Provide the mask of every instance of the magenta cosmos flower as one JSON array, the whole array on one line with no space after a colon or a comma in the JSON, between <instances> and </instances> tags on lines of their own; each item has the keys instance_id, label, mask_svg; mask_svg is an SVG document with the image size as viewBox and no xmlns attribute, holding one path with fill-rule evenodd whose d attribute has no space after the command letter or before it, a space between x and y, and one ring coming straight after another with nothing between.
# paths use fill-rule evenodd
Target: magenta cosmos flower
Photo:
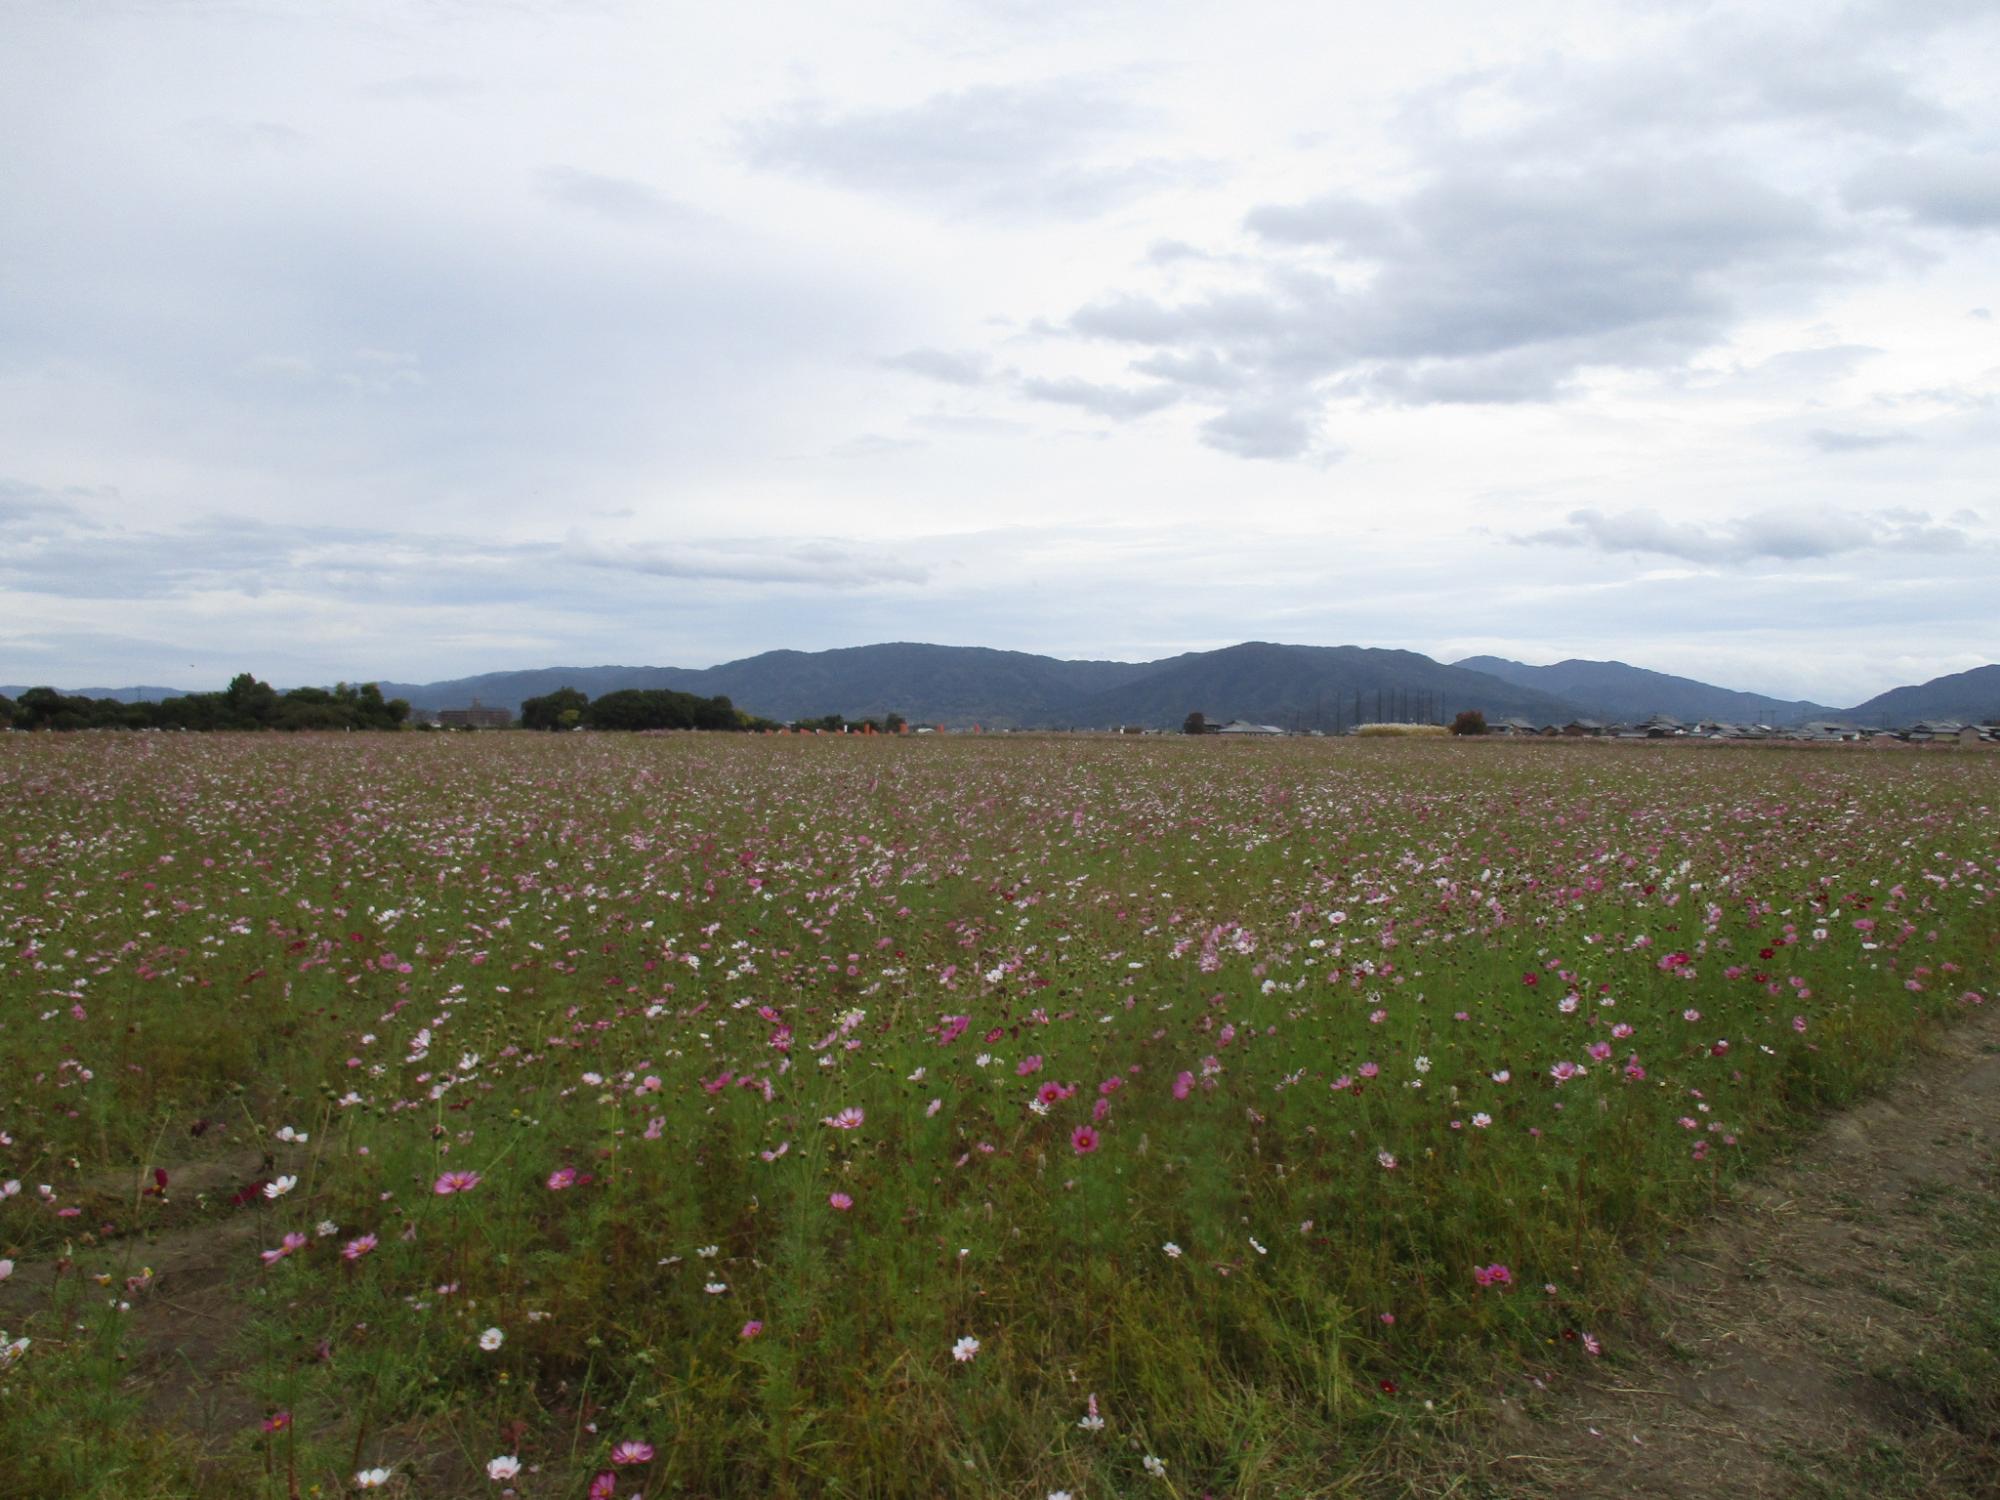
<instances>
[{"instance_id":1,"label":"magenta cosmos flower","mask_svg":"<svg viewBox=\"0 0 2000 1500\"><path fill-rule=\"evenodd\" d=\"M546 1181L547 1188L552 1191L559 1191L567 1189L574 1185L577 1179L575 1168L564 1166L551 1173Z\"/></svg>"},{"instance_id":2,"label":"magenta cosmos flower","mask_svg":"<svg viewBox=\"0 0 2000 1500\"><path fill-rule=\"evenodd\" d=\"M650 1443L637 1440L626 1440L617 1444L611 1455L612 1464L618 1466L628 1466L642 1464L650 1461L655 1456L655 1450Z\"/></svg>"},{"instance_id":3,"label":"magenta cosmos flower","mask_svg":"<svg viewBox=\"0 0 2000 1500\"><path fill-rule=\"evenodd\" d=\"M1097 1132L1089 1126L1079 1126L1072 1132L1071 1143L1074 1152L1079 1155L1090 1154L1099 1149L1100 1138Z\"/></svg>"},{"instance_id":4,"label":"magenta cosmos flower","mask_svg":"<svg viewBox=\"0 0 2000 1500\"><path fill-rule=\"evenodd\" d=\"M434 1183L434 1192L441 1196L470 1191L478 1185L482 1177L478 1171L454 1171L441 1174Z\"/></svg>"},{"instance_id":5,"label":"magenta cosmos flower","mask_svg":"<svg viewBox=\"0 0 2000 1500\"><path fill-rule=\"evenodd\" d=\"M854 1201L851 1196L843 1192L834 1192L829 1197L829 1204L836 1211L845 1212L851 1209Z\"/></svg>"}]
</instances>

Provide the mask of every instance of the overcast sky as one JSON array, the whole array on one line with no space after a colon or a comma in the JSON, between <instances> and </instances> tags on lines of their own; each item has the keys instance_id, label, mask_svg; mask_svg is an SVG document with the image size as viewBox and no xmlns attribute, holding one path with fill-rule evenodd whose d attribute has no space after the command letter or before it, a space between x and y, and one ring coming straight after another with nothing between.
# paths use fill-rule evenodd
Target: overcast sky
<instances>
[{"instance_id":1,"label":"overcast sky","mask_svg":"<svg viewBox=\"0 0 2000 1500\"><path fill-rule=\"evenodd\" d=\"M2000 9L1988 0L1516 0L1195 4L1037 0L697 6L615 0L0 0L0 681L213 687L243 668L280 683L430 679L546 664L706 665L763 650L922 640L1135 660L1251 639L1411 647L1437 656L1604 657L1835 705L2000 656Z\"/></svg>"}]
</instances>

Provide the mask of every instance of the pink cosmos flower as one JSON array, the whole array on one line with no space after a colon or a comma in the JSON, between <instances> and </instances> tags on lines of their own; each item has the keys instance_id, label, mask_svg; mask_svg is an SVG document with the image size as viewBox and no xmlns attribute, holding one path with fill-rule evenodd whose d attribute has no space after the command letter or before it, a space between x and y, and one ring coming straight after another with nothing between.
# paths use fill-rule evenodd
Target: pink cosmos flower
<instances>
[{"instance_id":1,"label":"pink cosmos flower","mask_svg":"<svg viewBox=\"0 0 2000 1500\"><path fill-rule=\"evenodd\" d=\"M615 1475L608 1470L601 1472L594 1477L588 1491L588 1500L614 1500L617 1482Z\"/></svg>"},{"instance_id":2,"label":"pink cosmos flower","mask_svg":"<svg viewBox=\"0 0 2000 1500\"><path fill-rule=\"evenodd\" d=\"M837 1114L823 1118L822 1123L832 1128L844 1130L858 1129L863 1123L866 1116L861 1108L851 1106L842 1109Z\"/></svg>"},{"instance_id":3,"label":"pink cosmos flower","mask_svg":"<svg viewBox=\"0 0 2000 1500\"><path fill-rule=\"evenodd\" d=\"M1021 1060L1017 1065L1016 1070L1017 1076L1027 1076L1040 1071L1043 1065L1043 1058L1039 1055L1029 1055Z\"/></svg>"},{"instance_id":4,"label":"pink cosmos flower","mask_svg":"<svg viewBox=\"0 0 2000 1500\"><path fill-rule=\"evenodd\" d=\"M356 1261L377 1248L378 1240L376 1235L370 1233L354 1238L343 1245L341 1252L343 1258L349 1261Z\"/></svg>"},{"instance_id":5,"label":"pink cosmos flower","mask_svg":"<svg viewBox=\"0 0 2000 1500\"><path fill-rule=\"evenodd\" d=\"M753 1319L745 1322L740 1332L740 1338L745 1340L754 1339L762 1333L764 1326L760 1320Z\"/></svg>"},{"instance_id":6,"label":"pink cosmos flower","mask_svg":"<svg viewBox=\"0 0 2000 1500\"><path fill-rule=\"evenodd\" d=\"M284 1237L281 1247L262 1251L261 1258L265 1264L273 1264L310 1244L309 1237L302 1232L289 1232Z\"/></svg>"},{"instance_id":7,"label":"pink cosmos flower","mask_svg":"<svg viewBox=\"0 0 2000 1500\"><path fill-rule=\"evenodd\" d=\"M1079 1155L1090 1154L1099 1149L1100 1138L1097 1132L1089 1126L1079 1126L1072 1132L1071 1143L1074 1152Z\"/></svg>"},{"instance_id":8,"label":"pink cosmos flower","mask_svg":"<svg viewBox=\"0 0 2000 1500\"><path fill-rule=\"evenodd\" d=\"M617 1444L611 1455L611 1462L617 1466L627 1466L647 1463L654 1457L655 1451L652 1445L640 1440L626 1440Z\"/></svg>"},{"instance_id":9,"label":"pink cosmos flower","mask_svg":"<svg viewBox=\"0 0 2000 1500\"><path fill-rule=\"evenodd\" d=\"M843 1192L836 1191L829 1196L829 1204L835 1211L846 1212L852 1208L854 1201L851 1196Z\"/></svg>"},{"instance_id":10,"label":"pink cosmos flower","mask_svg":"<svg viewBox=\"0 0 2000 1500\"><path fill-rule=\"evenodd\" d=\"M441 1196L470 1191L478 1185L481 1180L481 1174L476 1171L453 1171L439 1175L434 1184L434 1192Z\"/></svg>"},{"instance_id":11,"label":"pink cosmos flower","mask_svg":"<svg viewBox=\"0 0 2000 1500\"><path fill-rule=\"evenodd\" d=\"M1475 1267L1473 1273L1476 1284L1482 1287L1511 1285L1512 1281L1511 1270L1505 1264L1494 1263L1483 1267Z\"/></svg>"},{"instance_id":12,"label":"pink cosmos flower","mask_svg":"<svg viewBox=\"0 0 2000 1500\"><path fill-rule=\"evenodd\" d=\"M546 1180L546 1187L552 1191L561 1191L572 1187L578 1178L574 1168L566 1166L553 1171Z\"/></svg>"}]
</instances>

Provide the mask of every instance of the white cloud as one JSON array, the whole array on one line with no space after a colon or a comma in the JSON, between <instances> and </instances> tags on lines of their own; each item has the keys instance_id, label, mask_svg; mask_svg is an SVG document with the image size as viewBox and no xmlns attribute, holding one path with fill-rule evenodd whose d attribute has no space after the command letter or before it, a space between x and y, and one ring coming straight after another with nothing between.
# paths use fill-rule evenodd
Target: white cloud
<instances>
[{"instance_id":1,"label":"white cloud","mask_svg":"<svg viewBox=\"0 0 2000 1500\"><path fill-rule=\"evenodd\" d=\"M1672 671L1729 663L1737 642L1826 702L1843 678L2000 656L1989 600L2000 382L1990 343L1999 13L1981 0L1746 0L1738 6L1449 0L1379 11L1361 31L1337 8L998 0L666 10L645 4L406 6L17 7L0 64L0 453L0 634L69 683L178 674L261 641L299 677L440 676L559 657L693 664L753 649L923 637L1140 656L1254 636L1422 647L1510 620L1558 656L1600 649L1607 596L1634 622L1618 653Z\"/></svg>"}]
</instances>

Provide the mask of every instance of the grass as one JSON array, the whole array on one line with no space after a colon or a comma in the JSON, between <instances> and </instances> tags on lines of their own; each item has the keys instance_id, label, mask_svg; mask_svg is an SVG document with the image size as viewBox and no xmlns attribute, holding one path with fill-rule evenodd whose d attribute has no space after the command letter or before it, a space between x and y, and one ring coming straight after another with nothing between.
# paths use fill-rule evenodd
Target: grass
<instances>
[{"instance_id":1,"label":"grass","mask_svg":"<svg viewBox=\"0 0 2000 1500\"><path fill-rule=\"evenodd\" d=\"M1905 1270L1922 1281L1930 1322L1944 1332L1905 1358L1876 1363L1867 1373L1896 1414L1898 1432L1855 1449L1796 1455L1803 1494L1830 1500L1884 1497L1991 1496L2000 1493L2000 1206L1989 1186L1912 1192L1905 1232Z\"/></svg>"},{"instance_id":2,"label":"grass","mask_svg":"<svg viewBox=\"0 0 2000 1500\"><path fill-rule=\"evenodd\" d=\"M11 737L0 747L3 1174L27 1185L0 1210L0 1251L24 1268L0 1293L0 1322L35 1341L1 1378L0 1447L27 1455L0 1493L330 1493L381 1467L387 1494L500 1493L487 1463L516 1455L519 1494L720 1495L1337 1493L1381 1483L1488 1372L1582 1340L1633 1295L1640 1257L1809 1121L1881 1082L1918 1036L1994 982L1994 761L1495 744L1327 742L869 741L500 735L354 739ZM239 1331L203 1372L249 1405L208 1419L148 1417L118 1361L175 1335L138 1327L174 1275L77 1316L27 1286L60 1259L59 1297L170 1248Z\"/></svg>"}]
</instances>

